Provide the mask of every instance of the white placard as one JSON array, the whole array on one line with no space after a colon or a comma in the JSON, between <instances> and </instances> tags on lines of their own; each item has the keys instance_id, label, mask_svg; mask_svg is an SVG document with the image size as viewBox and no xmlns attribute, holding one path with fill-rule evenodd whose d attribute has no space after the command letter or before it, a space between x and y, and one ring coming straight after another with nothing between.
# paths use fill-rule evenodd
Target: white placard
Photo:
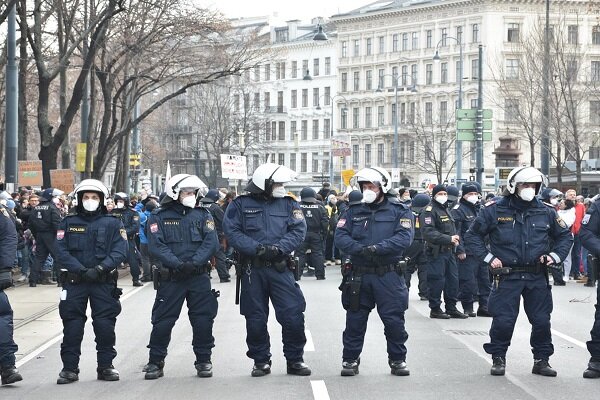
<instances>
[{"instance_id":1,"label":"white placard","mask_svg":"<svg viewBox=\"0 0 600 400\"><path fill-rule=\"evenodd\" d=\"M221 160L221 164L222 178L231 179L238 179L245 180L248 176L247 171L246 156L222 154L220 156Z\"/></svg>"}]
</instances>

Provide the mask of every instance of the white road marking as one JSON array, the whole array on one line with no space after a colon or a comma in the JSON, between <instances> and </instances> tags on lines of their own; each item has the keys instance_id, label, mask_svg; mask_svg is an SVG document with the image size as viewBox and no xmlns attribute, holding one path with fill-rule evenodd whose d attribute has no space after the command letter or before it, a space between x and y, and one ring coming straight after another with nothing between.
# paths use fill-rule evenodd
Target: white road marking
<instances>
[{"instance_id":1,"label":"white road marking","mask_svg":"<svg viewBox=\"0 0 600 400\"><path fill-rule=\"evenodd\" d=\"M305 329L305 334L307 341L304 347L304 351L307 352L311 351L315 351L314 343L312 337L312 336L309 330Z\"/></svg>"},{"instance_id":2,"label":"white road marking","mask_svg":"<svg viewBox=\"0 0 600 400\"><path fill-rule=\"evenodd\" d=\"M322 380L315 380L317 381L310 380L314 398L316 400L330 400L330 398L324 381Z\"/></svg>"},{"instance_id":3,"label":"white road marking","mask_svg":"<svg viewBox=\"0 0 600 400\"><path fill-rule=\"evenodd\" d=\"M586 350L587 350L587 347L585 343L580 341L560 332L553 329L551 329L552 334L561 338L573 344Z\"/></svg>"},{"instance_id":4,"label":"white road marking","mask_svg":"<svg viewBox=\"0 0 600 400\"><path fill-rule=\"evenodd\" d=\"M16 363L16 367L19 368L28 362L35 358L40 354L61 340L63 336L62 333L49 340L34 350L18 361ZM142 286L134 289L129 292L121 298L121 302L123 302L147 286ZM91 316L91 311L88 307L87 313L86 313L88 317Z\"/></svg>"}]
</instances>

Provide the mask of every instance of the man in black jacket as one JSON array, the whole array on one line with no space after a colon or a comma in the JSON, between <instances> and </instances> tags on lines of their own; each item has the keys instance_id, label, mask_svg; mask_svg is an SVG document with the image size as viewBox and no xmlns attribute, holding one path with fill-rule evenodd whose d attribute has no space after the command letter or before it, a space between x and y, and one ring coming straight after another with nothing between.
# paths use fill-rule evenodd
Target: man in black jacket
<instances>
[{"instance_id":1,"label":"man in black jacket","mask_svg":"<svg viewBox=\"0 0 600 400\"><path fill-rule=\"evenodd\" d=\"M306 187L301 190L300 194L301 200L300 204L307 226L307 232L304 240L298 248L297 253L301 270L303 270L308 258L309 261L307 265L308 269L312 266L317 280L321 280L325 279L325 263L323 243L326 237L329 223L329 219L327 211L324 206L317 201L314 189ZM306 254L309 249L310 253Z\"/></svg>"},{"instance_id":2,"label":"man in black jacket","mask_svg":"<svg viewBox=\"0 0 600 400\"><path fill-rule=\"evenodd\" d=\"M210 189L207 193L201 200L201 206L209 211L214 221L220 245L214 256L216 263L216 267L221 283L225 283L230 282L230 275L226 260L224 248L225 239L222 224L223 224L224 210L219 206L217 202L219 198L219 191L216 189Z\"/></svg>"}]
</instances>

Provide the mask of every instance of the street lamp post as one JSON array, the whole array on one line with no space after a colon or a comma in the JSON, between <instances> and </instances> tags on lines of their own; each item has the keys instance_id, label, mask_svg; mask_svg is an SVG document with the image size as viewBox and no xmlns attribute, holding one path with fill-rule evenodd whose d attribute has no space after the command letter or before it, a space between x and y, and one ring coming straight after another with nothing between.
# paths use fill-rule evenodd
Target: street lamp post
<instances>
[{"instance_id":1,"label":"street lamp post","mask_svg":"<svg viewBox=\"0 0 600 400\"><path fill-rule=\"evenodd\" d=\"M333 139L334 135L334 100L337 98L342 98L347 105L347 99L342 95L327 96L323 95L322 97L326 98L328 97L331 104L331 108L330 131L330 143ZM329 166L329 181L331 185L333 182L333 149L330 145ZM322 109L319 103L316 108L318 110ZM340 165L340 177L341 175L341 167ZM341 191L341 185L340 188Z\"/></svg>"},{"instance_id":2,"label":"street lamp post","mask_svg":"<svg viewBox=\"0 0 600 400\"><path fill-rule=\"evenodd\" d=\"M457 108L462 110L462 92L463 70L463 46L462 41L454 37L450 36L446 36L446 38L441 39L436 46L436 51L433 59L436 63L440 61L439 50L441 44L447 39L451 39L455 41L459 46L459 73L458 71L459 79L458 101ZM458 137L456 137L455 147L456 169L456 178L457 180L462 178L462 142L458 140ZM455 113L455 121L456 119L456 111Z\"/></svg>"}]
</instances>

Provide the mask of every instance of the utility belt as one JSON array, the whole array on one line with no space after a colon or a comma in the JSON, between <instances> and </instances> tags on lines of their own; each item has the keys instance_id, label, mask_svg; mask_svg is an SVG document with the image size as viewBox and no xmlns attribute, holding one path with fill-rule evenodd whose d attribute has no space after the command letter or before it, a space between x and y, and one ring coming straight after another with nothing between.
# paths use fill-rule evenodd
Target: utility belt
<instances>
[{"instance_id":1,"label":"utility belt","mask_svg":"<svg viewBox=\"0 0 600 400\"><path fill-rule=\"evenodd\" d=\"M161 281L182 281L188 279L193 276L198 276L211 271L212 267L209 263L204 265L196 268L193 272L189 273L185 273L177 271L173 269L161 266L159 267L155 267L155 272L157 272L157 278Z\"/></svg>"},{"instance_id":2,"label":"utility belt","mask_svg":"<svg viewBox=\"0 0 600 400\"><path fill-rule=\"evenodd\" d=\"M385 273L399 270L398 266L394 264L385 265L373 267L359 266L353 265L352 270L353 274L357 275L372 274L376 274L382 277Z\"/></svg>"},{"instance_id":3,"label":"utility belt","mask_svg":"<svg viewBox=\"0 0 600 400\"><path fill-rule=\"evenodd\" d=\"M546 267L539 263L534 264L504 264L502 265L510 269L510 273L540 273L544 272Z\"/></svg>"},{"instance_id":4,"label":"utility belt","mask_svg":"<svg viewBox=\"0 0 600 400\"><path fill-rule=\"evenodd\" d=\"M454 245L437 245L429 243L427 243L426 246L426 252L428 256L432 254L433 258L437 258L440 253L451 252L455 251L455 249Z\"/></svg>"},{"instance_id":5,"label":"utility belt","mask_svg":"<svg viewBox=\"0 0 600 400\"><path fill-rule=\"evenodd\" d=\"M264 268L271 268L276 270L277 272L282 273L289 270L293 273L296 281L300 280L300 268L298 258L287 255L277 260L269 260L259 257L243 257L240 267L240 274L242 268L255 268L259 269Z\"/></svg>"},{"instance_id":6,"label":"utility belt","mask_svg":"<svg viewBox=\"0 0 600 400\"><path fill-rule=\"evenodd\" d=\"M116 283L118 276L118 271L115 269L111 271L106 271L99 275L98 279L94 280L95 281L84 280L83 274L79 272L71 272L65 269L60 269L59 280L62 284L66 284L64 283L75 285L83 283Z\"/></svg>"}]
</instances>

